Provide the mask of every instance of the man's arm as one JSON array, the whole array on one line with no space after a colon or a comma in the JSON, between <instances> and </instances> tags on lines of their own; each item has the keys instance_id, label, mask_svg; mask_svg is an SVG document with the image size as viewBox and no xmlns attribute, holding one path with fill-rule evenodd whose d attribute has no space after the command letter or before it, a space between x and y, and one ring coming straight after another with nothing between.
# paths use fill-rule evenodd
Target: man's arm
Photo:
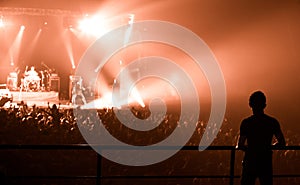
<instances>
[{"instance_id":1,"label":"man's arm","mask_svg":"<svg viewBox=\"0 0 300 185\"><path fill-rule=\"evenodd\" d=\"M247 148L246 144L245 146L246 140L246 136L244 136L240 135L238 139L238 142L236 148L239 149L243 150L244 152Z\"/></svg>"},{"instance_id":2,"label":"man's arm","mask_svg":"<svg viewBox=\"0 0 300 185\"><path fill-rule=\"evenodd\" d=\"M279 124L278 122L278 126L275 133L274 134L277 141L277 142L273 144L276 146L285 146L286 144L286 142L283 134L281 129L279 125Z\"/></svg>"},{"instance_id":3,"label":"man's arm","mask_svg":"<svg viewBox=\"0 0 300 185\"><path fill-rule=\"evenodd\" d=\"M240 128L240 132L237 145L236 148L239 149L240 149L244 151L247 149L246 142L247 139L246 134L245 121L242 121Z\"/></svg>"}]
</instances>

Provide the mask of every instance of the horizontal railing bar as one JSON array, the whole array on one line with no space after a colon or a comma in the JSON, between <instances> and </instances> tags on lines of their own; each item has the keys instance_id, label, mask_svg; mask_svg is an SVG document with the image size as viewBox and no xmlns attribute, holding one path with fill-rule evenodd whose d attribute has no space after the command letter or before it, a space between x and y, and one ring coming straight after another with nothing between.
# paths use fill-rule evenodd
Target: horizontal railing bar
<instances>
[{"instance_id":1,"label":"horizontal railing bar","mask_svg":"<svg viewBox=\"0 0 300 185\"><path fill-rule=\"evenodd\" d=\"M285 174L279 175L281 174L277 175L273 175L273 177L278 178L282 178L293 177L297 177L295 178L300 177L300 174L290 174L292 175Z\"/></svg>"},{"instance_id":2,"label":"horizontal railing bar","mask_svg":"<svg viewBox=\"0 0 300 185\"><path fill-rule=\"evenodd\" d=\"M76 144L58 145L17 145L10 144L6 145L0 145L0 150L9 150L20 149L37 150L91 150L91 146L87 144Z\"/></svg>"},{"instance_id":3,"label":"horizontal railing bar","mask_svg":"<svg viewBox=\"0 0 300 185\"><path fill-rule=\"evenodd\" d=\"M196 175L194 176L141 176L121 176L118 175L114 176L101 176L102 179L111 179L115 178L120 179L135 179L142 178L140 179L163 178L202 178L228 178L231 176L221 175L213 175L207 176L209 175L203 176ZM97 176L6 176L6 178L11 178L16 179L20 178L33 179L31 178L46 179L50 178L57 179L66 179L75 177L76 178L86 179L89 178L97 178ZM237 179L240 176L236 176Z\"/></svg>"},{"instance_id":4,"label":"horizontal railing bar","mask_svg":"<svg viewBox=\"0 0 300 185\"><path fill-rule=\"evenodd\" d=\"M97 176L35 176L29 175L31 176L5 176L5 178L12 179L97 179Z\"/></svg>"},{"instance_id":5,"label":"horizontal railing bar","mask_svg":"<svg viewBox=\"0 0 300 185\"><path fill-rule=\"evenodd\" d=\"M192 176L194 175L184 176L121 176L115 175L117 176L101 176L101 179L153 179L162 179L160 178L168 179L181 178L179 179L190 178L229 178L232 176L226 175L198 175ZM75 179L73 178L80 179L95 179L98 177L96 176L7 176L4 178L19 179ZM296 178L300 177L300 174L296 174L292 175L282 174L284 175L273 175L274 178L291 178L295 177ZM239 174L235 176L232 177L234 178L240 178Z\"/></svg>"},{"instance_id":6,"label":"horizontal railing bar","mask_svg":"<svg viewBox=\"0 0 300 185\"><path fill-rule=\"evenodd\" d=\"M173 178L192 178L231 178L231 176L227 175L206 175L202 176L200 175L197 175L193 176L103 176L100 178L105 179L111 179L115 178L122 179L142 179L147 178L145 179L158 178L170 179ZM273 175L274 178L283 178L300 177L300 173L299 175L290 175L292 176L286 175ZM242 177L239 175L235 175L237 176L233 176L233 178L238 178Z\"/></svg>"},{"instance_id":7,"label":"horizontal railing bar","mask_svg":"<svg viewBox=\"0 0 300 185\"><path fill-rule=\"evenodd\" d=\"M228 175L193 175L190 175L186 176L101 176L101 178L125 178L123 179L130 178L128 179L133 178L229 178L232 176ZM273 175L273 177L278 178L295 177L300 177L300 173L299 175L292 175L290 176L285 174L283 175ZM235 178L239 178L242 176L238 175L236 175L232 177Z\"/></svg>"},{"instance_id":8,"label":"horizontal railing bar","mask_svg":"<svg viewBox=\"0 0 300 185\"><path fill-rule=\"evenodd\" d=\"M148 179L155 178L161 179L159 178L169 179L178 178L182 179L187 178L229 178L232 176L226 175L197 175L193 176L191 175L185 176L179 175L181 176L103 176L100 178L107 179L111 179L116 178L121 179L125 179L129 178L128 179L144 178ZM239 178L239 176L234 177L237 178Z\"/></svg>"},{"instance_id":9,"label":"horizontal railing bar","mask_svg":"<svg viewBox=\"0 0 300 185\"><path fill-rule=\"evenodd\" d=\"M100 145L78 144L74 144L52 145L20 145L10 144L6 144L4 145L0 145L0 150L19 149L43 150L89 150L93 147L99 147L99 149L104 150L178 150L176 149L185 150L217 150L240 150L233 146L182 146L184 147L178 146L149 146L145 148L141 146L134 146L130 147L126 146ZM270 149L274 150L300 150L300 146L275 146Z\"/></svg>"}]
</instances>

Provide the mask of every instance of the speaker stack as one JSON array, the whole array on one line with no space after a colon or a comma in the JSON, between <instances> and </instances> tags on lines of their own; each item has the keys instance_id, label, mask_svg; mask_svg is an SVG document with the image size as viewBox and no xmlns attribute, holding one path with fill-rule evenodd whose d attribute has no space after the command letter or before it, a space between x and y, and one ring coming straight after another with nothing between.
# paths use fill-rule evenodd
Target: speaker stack
<instances>
[{"instance_id":1,"label":"speaker stack","mask_svg":"<svg viewBox=\"0 0 300 185\"><path fill-rule=\"evenodd\" d=\"M52 91L59 92L60 90L60 76L59 78L57 74L51 74L49 78L49 83L50 91Z\"/></svg>"}]
</instances>

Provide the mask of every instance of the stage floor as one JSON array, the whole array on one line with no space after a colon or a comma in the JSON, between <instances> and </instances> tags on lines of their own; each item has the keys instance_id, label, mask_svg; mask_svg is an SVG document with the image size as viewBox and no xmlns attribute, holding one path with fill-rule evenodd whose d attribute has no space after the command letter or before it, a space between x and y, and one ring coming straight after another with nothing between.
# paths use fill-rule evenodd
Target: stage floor
<instances>
[{"instance_id":1,"label":"stage floor","mask_svg":"<svg viewBox=\"0 0 300 185\"><path fill-rule=\"evenodd\" d=\"M19 103L22 101L23 101L29 105L31 105L36 104L34 105L45 107L43 106L48 106L48 102L52 104L57 104L60 102L59 99L59 93L57 92L52 91L46 92L29 92L11 91L11 93L13 97L13 103Z\"/></svg>"},{"instance_id":2,"label":"stage floor","mask_svg":"<svg viewBox=\"0 0 300 185\"><path fill-rule=\"evenodd\" d=\"M46 92L25 92L15 91L11 91L11 93L13 97L13 101L42 101L51 102L55 102L59 101L59 93L57 92L52 91Z\"/></svg>"},{"instance_id":3,"label":"stage floor","mask_svg":"<svg viewBox=\"0 0 300 185\"><path fill-rule=\"evenodd\" d=\"M13 97L13 102L7 102L4 107L9 108L7 107L13 106L18 107L21 102L22 101L28 105L28 106L32 106L35 105L38 107L48 107L48 101L51 107L54 104L60 104L60 108L75 108L79 106L77 105L72 105L71 101L69 100L60 100L59 96L59 92L53 91L39 92L35 92L15 91L10 91ZM87 106L83 106L82 109L89 109L92 107ZM93 100L87 100L88 102ZM97 108L99 107L95 107L93 108Z\"/></svg>"},{"instance_id":4,"label":"stage floor","mask_svg":"<svg viewBox=\"0 0 300 185\"><path fill-rule=\"evenodd\" d=\"M69 101L71 100L60 100L59 97L59 93L54 91L44 92L26 92L14 91L10 91L13 97L13 102L9 102L3 106L6 108L13 106L18 107L21 102L22 101L28 105L28 106L32 106L34 105L38 107L47 108L48 106L48 101L50 106L51 108L53 104L60 105L59 107L63 109L70 109L78 107L78 105L71 105L73 104Z\"/></svg>"}]
</instances>

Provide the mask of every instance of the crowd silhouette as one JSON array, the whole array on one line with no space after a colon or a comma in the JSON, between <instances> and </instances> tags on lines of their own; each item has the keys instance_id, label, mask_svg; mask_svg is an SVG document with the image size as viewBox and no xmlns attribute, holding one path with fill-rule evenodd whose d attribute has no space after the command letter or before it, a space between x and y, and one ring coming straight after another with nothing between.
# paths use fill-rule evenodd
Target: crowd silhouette
<instances>
[{"instance_id":1,"label":"crowd silhouette","mask_svg":"<svg viewBox=\"0 0 300 185\"><path fill-rule=\"evenodd\" d=\"M176 127L184 128L189 123L178 124L178 120L180 115L174 112L168 112L165 116L161 124L155 129L148 132L136 132L120 123L112 108L100 109L95 111L85 110L81 110L79 115L74 114L74 109L70 108L62 108L58 105L54 104L45 108L35 106L29 106L22 101L18 106L12 106L0 109L0 131L1 137L0 144L79 144L86 143L79 130L80 127L90 132L96 131L99 124L94 120L101 120L102 124L108 129L113 136L129 144L140 145L147 145L159 142L170 135ZM163 168L159 167L159 175L216 175L228 175L229 167L230 152L226 151L205 151L201 153L198 151L181 151L167 161L162 163ZM296 164L299 162L300 151L274 151L275 168L274 173L300 173ZM135 174L150 175L157 174L157 166L152 166L145 168L132 168L125 166L120 166L112 162L106 161L103 168L103 174L116 175L137 175ZM212 145L235 146L239 133L238 128L233 127L229 120L225 119L221 128L218 132L217 138L213 141ZM207 126L206 121L200 121L196 123L196 130L191 138L186 145L194 146L198 146L202 136ZM290 130L284 132L288 145L299 145L300 141L298 135ZM211 179L193 178L192 184L228 182L228 179ZM141 118L147 118L149 115L149 111L141 107L136 107L130 111ZM242 152L238 152L236 158L237 162L236 167L236 175L240 175L242 170L240 163L242 160ZM289 178L288 181L284 178L282 182L289 182L289 184L295 184L300 183L299 178ZM65 156L64 160L68 163L72 160L78 160L71 156ZM2 160L8 156L5 154L1 154ZM94 167L82 165L82 168L94 168ZM177 182L173 184L186 184ZM135 184L132 181L128 184Z\"/></svg>"}]
</instances>

